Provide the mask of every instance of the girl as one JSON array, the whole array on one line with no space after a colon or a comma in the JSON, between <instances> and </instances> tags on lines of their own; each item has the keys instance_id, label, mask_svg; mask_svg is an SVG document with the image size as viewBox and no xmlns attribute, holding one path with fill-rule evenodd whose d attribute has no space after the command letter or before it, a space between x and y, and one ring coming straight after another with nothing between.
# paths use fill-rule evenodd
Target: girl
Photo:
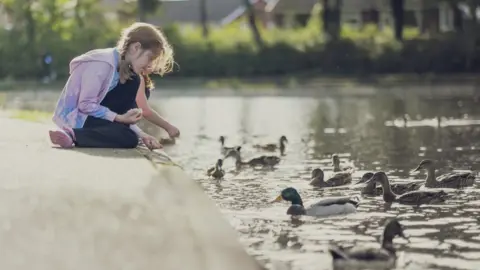
<instances>
[{"instance_id":1,"label":"girl","mask_svg":"<svg viewBox=\"0 0 480 270\"><path fill-rule=\"evenodd\" d=\"M53 120L61 129L49 131L51 142L64 148L79 147L112 148L135 148L140 138L145 145L151 149L161 148L159 142L153 137L142 131L136 124L142 117L142 111L136 108L136 98L141 82L141 72L150 66L153 72L162 75L172 70L173 61L173 52L164 35L152 25L144 23L134 23L123 31L116 48L100 49L90 51L73 59L70 64L70 76L60 96L54 113Z\"/></svg>"},{"instance_id":2,"label":"girl","mask_svg":"<svg viewBox=\"0 0 480 270\"><path fill-rule=\"evenodd\" d=\"M150 122L166 130L168 134L171 138L179 137L180 133L179 130L174 126L164 119L152 108L148 105L147 100L149 99L151 92L154 88L153 82L149 76L153 71L149 66L142 74L141 78L140 89L137 93L136 101L137 105L142 111L143 117Z\"/></svg>"}]
</instances>

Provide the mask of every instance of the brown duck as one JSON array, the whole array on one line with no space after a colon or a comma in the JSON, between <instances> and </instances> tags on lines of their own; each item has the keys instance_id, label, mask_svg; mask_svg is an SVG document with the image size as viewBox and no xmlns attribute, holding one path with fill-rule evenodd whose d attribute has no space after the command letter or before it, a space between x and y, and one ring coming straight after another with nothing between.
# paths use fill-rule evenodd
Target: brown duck
<instances>
[{"instance_id":1,"label":"brown duck","mask_svg":"<svg viewBox=\"0 0 480 270\"><path fill-rule=\"evenodd\" d=\"M367 183L367 186L371 181L381 184L383 191L383 198L386 203L391 203L396 202L401 204L418 206L424 204L430 204L443 203L448 198L448 194L442 190L420 190L412 191L405 193L401 195L396 194L392 191L391 186L389 180L387 176L384 172L376 172L373 176Z\"/></svg>"},{"instance_id":2,"label":"brown duck","mask_svg":"<svg viewBox=\"0 0 480 270\"><path fill-rule=\"evenodd\" d=\"M241 152L240 154L241 146L239 146L234 149L229 151L226 155L225 158L232 157L235 159L236 167L239 168L243 166L248 166L255 167L259 166L272 167L276 165L280 162L280 158L276 156L267 156L263 155L259 157L254 158L246 162L242 161Z\"/></svg>"},{"instance_id":3,"label":"brown duck","mask_svg":"<svg viewBox=\"0 0 480 270\"><path fill-rule=\"evenodd\" d=\"M426 159L421 161L417 168L413 171L418 171L423 169L427 171L427 176L425 182L425 187L430 188L455 188L457 189L472 186L475 181L475 175L470 172L453 172L442 175L437 178L435 174L435 161L428 159Z\"/></svg>"},{"instance_id":4,"label":"brown duck","mask_svg":"<svg viewBox=\"0 0 480 270\"><path fill-rule=\"evenodd\" d=\"M361 180L355 184L365 184L360 192L365 195L379 196L383 194L383 188L374 181L367 182L375 175L371 172L368 172L363 175ZM421 187L421 183L415 182L410 182L408 183L399 183L391 184L391 188L394 193L400 195L412 191L417 190Z\"/></svg>"},{"instance_id":5,"label":"brown duck","mask_svg":"<svg viewBox=\"0 0 480 270\"><path fill-rule=\"evenodd\" d=\"M351 173L347 172L340 172L335 174L327 180L324 180L324 171L319 168L317 168L312 171L312 178L310 184L311 185L317 187L332 187L344 185L349 184L352 182L352 177Z\"/></svg>"},{"instance_id":6,"label":"brown duck","mask_svg":"<svg viewBox=\"0 0 480 270\"><path fill-rule=\"evenodd\" d=\"M279 140L279 143L277 144L273 143L262 145L258 145L260 144L253 145L254 148L258 148L267 151L275 151L278 149L280 150L280 154L284 156L286 147L285 143L288 143L286 136L282 135Z\"/></svg>"},{"instance_id":7,"label":"brown duck","mask_svg":"<svg viewBox=\"0 0 480 270\"><path fill-rule=\"evenodd\" d=\"M218 180L223 178L225 174L224 170L222 168L223 164L223 160L222 159L218 159L216 164L215 166L208 169L207 171L207 175L213 177L213 178Z\"/></svg>"}]
</instances>

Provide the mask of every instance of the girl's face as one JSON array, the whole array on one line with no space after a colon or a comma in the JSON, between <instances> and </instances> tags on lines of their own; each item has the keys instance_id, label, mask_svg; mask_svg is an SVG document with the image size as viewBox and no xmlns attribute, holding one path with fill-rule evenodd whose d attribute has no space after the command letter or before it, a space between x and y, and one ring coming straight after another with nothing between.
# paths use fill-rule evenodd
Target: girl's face
<instances>
[{"instance_id":1,"label":"girl's face","mask_svg":"<svg viewBox=\"0 0 480 270\"><path fill-rule=\"evenodd\" d=\"M130 61L133 68L136 73L139 73L145 70L149 67L151 67L152 62L156 59L155 58L152 51L142 49L140 43L134 43L136 44L132 44Z\"/></svg>"}]
</instances>

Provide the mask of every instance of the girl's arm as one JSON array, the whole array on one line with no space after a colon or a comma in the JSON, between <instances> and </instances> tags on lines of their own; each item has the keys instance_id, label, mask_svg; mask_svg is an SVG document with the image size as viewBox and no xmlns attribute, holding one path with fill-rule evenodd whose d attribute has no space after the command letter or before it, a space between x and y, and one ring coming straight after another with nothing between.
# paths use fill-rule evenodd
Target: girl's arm
<instances>
[{"instance_id":1,"label":"girl's arm","mask_svg":"<svg viewBox=\"0 0 480 270\"><path fill-rule=\"evenodd\" d=\"M111 66L103 62L86 62L77 67L74 72L81 72L81 86L78 103L78 110L81 112L91 116L108 120L113 122L117 116L117 114L106 107L102 106L98 100L98 94L111 69Z\"/></svg>"},{"instance_id":2,"label":"girl's arm","mask_svg":"<svg viewBox=\"0 0 480 270\"><path fill-rule=\"evenodd\" d=\"M153 109L148 105L148 103L146 95L145 82L142 75L141 77L140 75L141 80L139 88L138 92L137 90L136 102L139 108L142 109L143 117L149 121L150 122L164 129L168 129L171 125L170 123L163 118Z\"/></svg>"}]
</instances>

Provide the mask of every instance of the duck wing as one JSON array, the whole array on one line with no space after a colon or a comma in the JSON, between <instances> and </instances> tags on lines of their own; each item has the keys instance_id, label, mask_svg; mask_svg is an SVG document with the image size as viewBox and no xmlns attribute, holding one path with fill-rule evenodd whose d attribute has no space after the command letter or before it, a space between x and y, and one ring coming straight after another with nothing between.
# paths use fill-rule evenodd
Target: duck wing
<instances>
[{"instance_id":1,"label":"duck wing","mask_svg":"<svg viewBox=\"0 0 480 270\"><path fill-rule=\"evenodd\" d=\"M311 205L309 208L317 207L321 207L334 205L338 204L337 205L351 204L356 207L358 207L359 203L359 201L354 199L355 198L347 197L335 197L331 198L327 198L320 201Z\"/></svg>"},{"instance_id":2,"label":"duck wing","mask_svg":"<svg viewBox=\"0 0 480 270\"><path fill-rule=\"evenodd\" d=\"M439 176L437 179L438 184L439 182L440 187L445 187L458 188L465 187L473 185L475 180L475 176L473 173L469 172L451 172L453 173L449 173Z\"/></svg>"},{"instance_id":3,"label":"duck wing","mask_svg":"<svg viewBox=\"0 0 480 270\"><path fill-rule=\"evenodd\" d=\"M215 179L219 179L223 177L225 173L223 169L218 169L220 170L214 170L212 174L212 175Z\"/></svg>"},{"instance_id":4,"label":"duck wing","mask_svg":"<svg viewBox=\"0 0 480 270\"><path fill-rule=\"evenodd\" d=\"M421 187L421 183L416 182L412 182L410 183L400 183L392 184L391 187L392 191L396 194L400 195L405 193L408 192L417 190Z\"/></svg>"},{"instance_id":5,"label":"duck wing","mask_svg":"<svg viewBox=\"0 0 480 270\"><path fill-rule=\"evenodd\" d=\"M405 193L404 194L397 197L396 201L403 204L410 205L417 205L433 203L440 203L445 201L448 195L442 190L437 191L417 190L418 191L413 191Z\"/></svg>"},{"instance_id":6,"label":"duck wing","mask_svg":"<svg viewBox=\"0 0 480 270\"><path fill-rule=\"evenodd\" d=\"M207 174L208 176L212 175L213 171L214 173L215 167L212 167L207 170Z\"/></svg>"},{"instance_id":7,"label":"duck wing","mask_svg":"<svg viewBox=\"0 0 480 270\"><path fill-rule=\"evenodd\" d=\"M382 248L355 247L348 249L343 248L334 246L329 248L329 252L331 255L333 260L346 260L369 261L388 261L392 258L392 254L386 250Z\"/></svg>"},{"instance_id":8,"label":"duck wing","mask_svg":"<svg viewBox=\"0 0 480 270\"><path fill-rule=\"evenodd\" d=\"M331 186L336 186L348 184L352 182L352 177L351 173L347 172L339 172L341 173L337 173L330 178L326 181L325 182Z\"/></svg>"}]
</instances>

